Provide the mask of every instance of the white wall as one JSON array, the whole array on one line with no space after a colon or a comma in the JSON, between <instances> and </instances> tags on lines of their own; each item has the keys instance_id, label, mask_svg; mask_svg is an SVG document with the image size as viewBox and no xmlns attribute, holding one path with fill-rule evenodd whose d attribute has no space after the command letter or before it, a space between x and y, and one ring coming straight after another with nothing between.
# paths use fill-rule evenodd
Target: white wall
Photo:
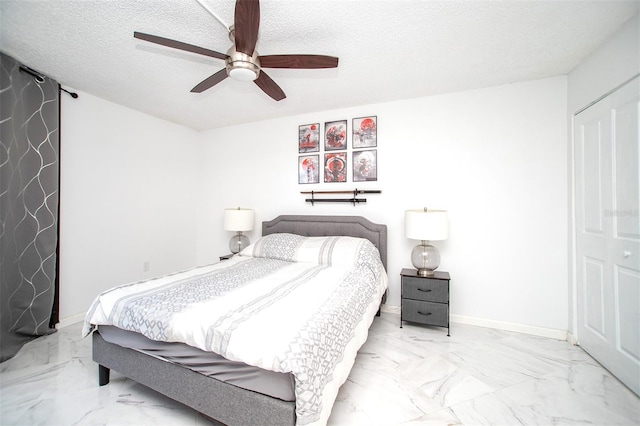
<instances>
[{"instance_id":1,"label":"white wall","mask_svg":"<svg viewBox=\"0 0 640 426\"><path fill-rule=\"evenodd\" d=\"M254 240L259 236L260 222L284 213L361 215L389 226L389 305L399 306L399 270L410 266L409 253L414 243L403 236L404 209L426 207L449 209L451 222L450 239L437 243L442 255L441 269L452 273L452 314L456 320L474 319L562 330L567 330L567 218L566 77L559 77L472 91L322 112L231 127L199 133L81 93L77 101L63 96L62 124L61 255L61 318L83 313L98 293L116 284L134 281L213 261L226 252L230 234L222 230L222 209L239 206L256 208L256 229L248 235ZM378 115L379 181L365 184L297 185L297 129L299 124L349 119L366 115ZM381 195L368 195L366 205L327 204L312 206L304 202L300 190L353 187L383 190ZM144 261L150 262L150 271L143 272Z\"/></svg>"},{"instance_id":2,"label":"white wall","mask_svg":"<svg viewBox=\"0 0 640 426\"><path fill-rule=\"evenodd\" d=\"M473 318L567 331L567 223L566 77L558 77L479 90L329 111L218 129L203 133L204 143L200 165L203 171L199 212L198 263L207 263L228 252L227 244L231 234L222 230L223 208L239 206L253 208L256 212L256 229L248 235L254 241L260 234L260 222L282 214L345 214L360 215L389 226L389 267L390 285L388 305L400 305L399 274L401 267L410 267L409 254L414 243L403 236L403 210L424 207L448 209L450 216L450 238L437 244L442 254L441 269L451 272L451 312L458 319ZM300 124L348 119L351 132L351 118L377 114L379 181L365 184L297 185L297 129ZM367 205L329 204L310 206L299 192L303 190L353 187L383 190L381 195L367 195Z\"/></svg>"},{"instance_id":3,"label":"white wall","mask_svg":"<svg viewBox=\"0 0 640 426\"><path fill-rule=\"evenodd\" d=\"M77 100L62 94L61 124L60 315L63 320L85 312L97 294L113 286L194 266L196 262L196 200L199 177L198 162L199 136L197 132L123 107L80 92ZM149 261L149 272L144 272L143 263Z\"/></svg>"},{"instance_id":4,"label":"white wall","mask_svg":"<svg viewBox=\"0 0 640 426\"><path fill-rule=\"evenodd\" d=\"M569 330L575 334L576 320L576 306L575 257L574 208L575 196L574 191L573 138L572 126L574 114L598 99L607 93L640 73L640 15L635 15L568 75L568 94L567 98L568 108L568 145L567 143L569 176L568 183L568 214L569 222L568 247L570 260L569 265Z\"/></svg>"}]
</instances>

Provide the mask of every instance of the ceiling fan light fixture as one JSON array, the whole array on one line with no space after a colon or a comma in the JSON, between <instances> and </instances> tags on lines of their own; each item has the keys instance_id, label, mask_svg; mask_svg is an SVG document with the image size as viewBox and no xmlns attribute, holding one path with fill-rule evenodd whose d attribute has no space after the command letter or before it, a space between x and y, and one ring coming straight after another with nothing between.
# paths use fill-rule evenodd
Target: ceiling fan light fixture
<instances>
[{"instance_id":1,"label":"ceiling fan light fixture","mask_svg":"<svg viewBox=\"0 0 640 426\"><path fill-rule=\"evenodd\" d=\"M234 67L229 70L228 73L231 78L238 81L252 81L256 80L258 76L257 72L251 69L242 67Z\"/></svg>"}]
</instances>

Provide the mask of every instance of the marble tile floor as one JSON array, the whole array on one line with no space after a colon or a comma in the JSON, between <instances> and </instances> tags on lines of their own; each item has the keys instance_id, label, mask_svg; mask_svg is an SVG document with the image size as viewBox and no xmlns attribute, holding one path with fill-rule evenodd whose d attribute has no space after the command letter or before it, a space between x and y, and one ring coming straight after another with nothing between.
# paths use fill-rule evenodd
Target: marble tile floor
<instances>
[{"instance_id":1,"label":"marble tile floor","mask_svg":"<svg viewBox=\"0 0 640 426\"><path fill-rule=\"evenodd\" d=\"M406 324L399 329L399 315L385 312L371 326L369 338L360 351L349 378L340 391L328 425L640 425L640 399L623 385L580 348L563 341L460 324L452 324L450 338L444 329ZM97 366L91 359L90 339L80 338L81 322L61 329L58 333L37 339L25 345L15 358L0 364L0 425L209 425L211 421L198 413L114 372L110 384L103 387L97 386Z\"/></svg>"}]
</instances>

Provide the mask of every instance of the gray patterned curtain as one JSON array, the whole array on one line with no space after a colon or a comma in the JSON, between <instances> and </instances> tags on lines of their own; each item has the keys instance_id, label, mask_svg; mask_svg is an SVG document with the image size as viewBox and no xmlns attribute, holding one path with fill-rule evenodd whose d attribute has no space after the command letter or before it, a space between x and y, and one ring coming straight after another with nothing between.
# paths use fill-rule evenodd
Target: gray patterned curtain
<instances>
[{"instance_id":1,"label":"gray patterned curtain","mask_svg":"<svg viewBox=\"0 0 640 426\"><path fill-rule=\"evenodd\" d=\"M33 75L20 70L20 64L9 56L0 53L0 275L0 362L13 357L25 342L38 336L52 333L56 330L50 325L55 296L58 230L59 159L59 86L57 82L46 77L36 79Z\"/></svg>"}]
</instances>

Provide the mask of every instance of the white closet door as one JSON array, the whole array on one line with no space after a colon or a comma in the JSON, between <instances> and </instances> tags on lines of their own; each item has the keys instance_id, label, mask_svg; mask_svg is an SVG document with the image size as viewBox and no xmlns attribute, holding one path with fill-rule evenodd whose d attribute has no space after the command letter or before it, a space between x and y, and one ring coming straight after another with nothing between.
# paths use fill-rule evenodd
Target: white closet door
<instances>
[{"instance_id":1,"label":"white closet door","mask_svg":"<svg viewBox=\"0 0 640 426\"><path fill-rule=\"evenodd\" d=\"M632 390L640 395L640 179L639 174L640 78L639 76L605 98L576 115L574 121L576 225L577 331L579 344Z\"/></svg>"}]
</instances>

